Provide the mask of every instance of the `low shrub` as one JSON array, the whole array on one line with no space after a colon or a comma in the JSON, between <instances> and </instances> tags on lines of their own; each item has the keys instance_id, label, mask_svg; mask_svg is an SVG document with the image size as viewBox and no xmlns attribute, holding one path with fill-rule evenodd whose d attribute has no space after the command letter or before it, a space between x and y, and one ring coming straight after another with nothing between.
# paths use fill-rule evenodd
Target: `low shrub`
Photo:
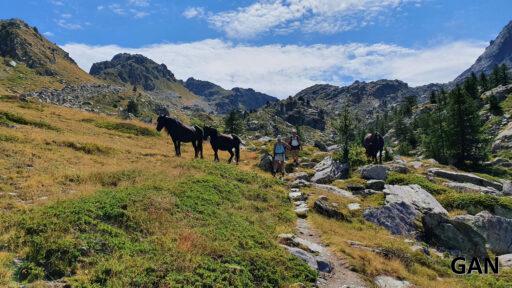
<instances>
[{"instance_id":1,"label":"low shrub","mask_svg":"<svg viewBox=\"0 0 512 288\"><path fill-rule=\"evenodd\" d=\"M31 126L38 128L56 131L59 131L59 129L43 121L37 120L31 120L23 117L17 114L12 113L4 111L0 111L0 123L9 124L15 124Z\"/></svg>"}]
</instances>

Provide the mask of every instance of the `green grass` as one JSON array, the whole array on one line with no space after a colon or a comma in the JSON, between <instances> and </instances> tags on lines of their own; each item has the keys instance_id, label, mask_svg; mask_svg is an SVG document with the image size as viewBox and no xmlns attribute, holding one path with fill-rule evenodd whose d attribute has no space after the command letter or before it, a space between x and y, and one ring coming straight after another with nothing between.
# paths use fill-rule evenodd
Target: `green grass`
<instances>
[{"instance_id":1,"label":"green grass","mask_svg":"<svg viewBox=\"0 0 512 288\"><path fill-rule=\"evenodd\" d=\"M512 199L507 197L499 197L490 195L473 193L459 193L454 192L448 193L436 197L442 206L448 210L462 210L466 211L471 214L475 214L481 211L486 210L490 211L491 213L495 213L495 210L499 207L508 211L512 211Z\"/></svg>"},{"instance_id":2,"label":"green grass","mask_svg":"<svg viewBox=\"0 0 512 288\"><path fill-rule=\"evenodd\" d=\"M57 279L63 277L73 286L90 287L279 287L301 282L311 286L317 275L306 264L290 255L275 242L281 226L293 226L294 217L284 193L277 185L277 181L261 177L254 173L242 172L235 167L224 164L214 164L207 161L195 161L181 166L197 173L182 178L176 183L156 176L152 184L121 189L102 190L92 195L73 200L60 201L46 206L15 212L0 212L0 227L7 227L11 237L0 237L0 248L22 256L23 264L13 273L21 283L40 279ZM211 172L207 176L203 171Z\"/></svg>"},{"instance_id":3,"label":"green grass","mask_svg":"<svg viewBox=\"0 0 512 288\"><path fill-rule=\"evenodd\" d=\"M96 120L84 119L83 122L87 122L91 123L97 127L102 128L109 130L137 136L151 136L155 137L159 135L155 130L140 126L131 123L123 122L112 122L104 120Z\"/></svg>"},{"instance_id":4,"label":"green grass","mask_svg":"<svg viewBox=\"0 0 512 288\"><path fill-rule=\"evenodd\" d=\"M0 134L0 142L19 142L19 138L15 136L11 135L4 134Z\"/></svg>"},{"instance_id":5,"label":"green grass","mask_svg":"<svg viewBox=\"0 0 512 288\"><path fill-rule=\"evenodd\" d=\"M59 129L43 121L37 120L31 120L24 117L18 114L11 113L6 111L0 111L0 124L3 123L9 125L17 124L22 125L26 125L38 128L56 131L59 131Z\"/></svg>"},{"instance_id":6,"label":"green grass","mask_svg":"<svg viewBox=\"0 0 512 288\"><path fill-rule=\"evenodd\" d=\"M453 190L440 184L432 182L425 177L420 175L410 173L408 174L402 174L394 172L391 172L388 177L385 183L393 185L406 185L417 184L430 193L434 195L439 195L447 193L453 192Z\"/></svg>"}]
</instances>

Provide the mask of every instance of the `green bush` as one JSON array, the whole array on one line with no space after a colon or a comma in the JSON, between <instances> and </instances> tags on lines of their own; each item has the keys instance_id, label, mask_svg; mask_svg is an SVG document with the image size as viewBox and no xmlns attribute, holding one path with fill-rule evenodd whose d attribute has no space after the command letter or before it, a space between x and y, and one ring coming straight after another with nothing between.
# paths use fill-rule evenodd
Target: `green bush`
<instances>
[{"instance_id":1,"label":"green bush","mask_svg":"<svg viewBox=\"0 0 512 288\"><path fill-rule=\"evenodd\" d=\"M362 146L352 145L349 150L349 162L351 169L355 169L366 164L368 160L365 150ZM338 161L341 161L343 156L341 151L338 151L334 153L333 158Z\"/></svg>"},{"instance_id":2,"label":"green bush","mask_svg":"<svg viewBox=\"0 0 512 288\"><path fill-rule=\"evenodd\" d=\"M43 279L45 274L44 270L40 267L36 266L34 263L30 262L22 262L17 268L15 272L15 276L18 281L23 282L29 282L27 283L33 282L37 280Z\"/></svg>"},{"instance_id":3,"label":"green bush","mask_svg":"<svg viewBox=\"0 0 512 288\"><path fill-rule=\"evenodd\" d=\"M460 193L452 192L436 197L442 206L448 210L464 210L471 214L475 214L481 211L486 210L491 211L489 212L494 213L496 208L500 207L507 210L512 210L512 199L505 197L497 197L492 195L472 193Z\"/></svg>"}]
</instances>

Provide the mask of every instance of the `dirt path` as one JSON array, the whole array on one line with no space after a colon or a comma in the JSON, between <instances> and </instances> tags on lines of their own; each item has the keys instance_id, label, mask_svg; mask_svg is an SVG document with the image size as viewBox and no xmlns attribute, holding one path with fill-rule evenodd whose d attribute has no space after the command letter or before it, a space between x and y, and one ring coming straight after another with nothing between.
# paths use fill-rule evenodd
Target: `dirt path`
<instances>
[{"instance_id":1,"label":"dirt path","mask_svg":"<svg viewBox=\"0 0 512 288\"><path fill-rule=\"evenodd\" d=\"M356 273L348 269L348 263L343 259L339 257L330 251L329 248L322 245L320 238L316 231L312 229L307 219L298 218L297 223L297 236L312 243L322 246L323 248L319 254L319 256L329 261L332 267L332 271L330 273L320 272L320 276L317 282L317 287L328 288L338 288L345 287L343 288L369 287L367 283Z\"/></svg>"}]
</instances>

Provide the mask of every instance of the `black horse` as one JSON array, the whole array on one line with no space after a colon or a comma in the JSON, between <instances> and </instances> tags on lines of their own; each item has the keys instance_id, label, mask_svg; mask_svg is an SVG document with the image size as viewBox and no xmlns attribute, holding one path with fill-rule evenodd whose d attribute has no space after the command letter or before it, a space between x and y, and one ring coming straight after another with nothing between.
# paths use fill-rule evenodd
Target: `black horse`
<instances>
[{"instance_id":1,"label":"black horse","mask_svg":"<svg viewBox=\"0 0 512 288\"><path fill-rule=\"evenodd\" d=\"M379 153L379 163L382 163L382 159L384 144L384 140L382 136L378 133L370 133L365 136L365 137L363 141L363 145L366 150L366 155L372 159L376 164L377 160L377 156Z\"/></svg>"},{"instance_id":2,"label":"black horse","mask_svg":"<svg viewBox=\"0 0 512 288\"><path fill-rule=\"evenodd\" d=\"M200 155L201 158L203 158L203 149L202 145L203 139L203 131L200 127L196 126L191 127L186 125L182 123L178 120L173 118L160 115L157 120L157 126L156 128L159 132L165 127L173 142L175 150L176 156L181 157L181 142L191 142L194 148L196 158Z\"/></svg>"},{"instance_id":3,"label":"black horse","mask_svg":"<svg viewBox=\"0 0 512 288\"><path fill-rule=\"evenodd\" d=\"M235 155L235 160L238 165L240 157L240 145L243 143L238 136L233 134L229 135L219 133L216 129L211 127L206 126L203 127L204 133L204 140L207 140L208 137L210 137L210 143L214 152L214 160L219 162L218 150L227 151L230 153L230 157L227 163L230 163Z\"/></svg>"}]
</instances>

